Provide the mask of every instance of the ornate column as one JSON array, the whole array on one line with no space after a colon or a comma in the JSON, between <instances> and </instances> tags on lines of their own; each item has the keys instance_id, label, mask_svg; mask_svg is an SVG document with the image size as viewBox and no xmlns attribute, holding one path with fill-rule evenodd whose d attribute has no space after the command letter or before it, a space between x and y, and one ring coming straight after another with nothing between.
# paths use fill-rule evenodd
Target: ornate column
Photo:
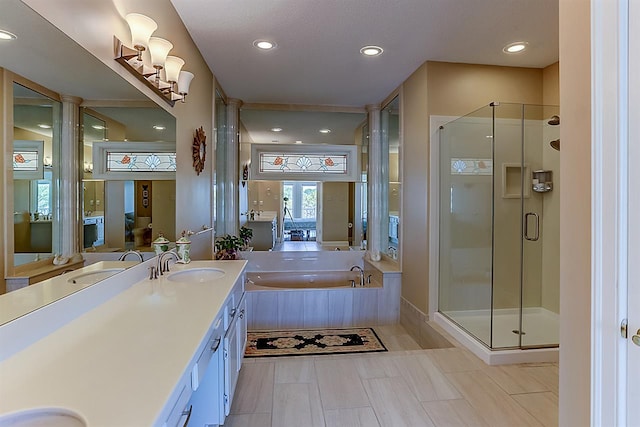
<instances>
[{"instance_id":1,"label":"ornate column","mask_svg":"<svg viewBox=\"0 0 640 427\"><path fill-rule=\"evenodd\" d=\"M81 119L80 110L81 98L62 95L62 119L59 164L54 170L58 170L59 194L59 204L58 215L54 217L54 230L59 230L60 247L63 255L70 256L80 252L82 235L82 219L80 205L81 199L80 195L81 181L80 171L82 164L82 145L80 141L80 129Z\"/></svg>"},{"instance_id":2,"label":"ornate column","mask_svg":"<svg viewBox=\"0 0 640 427\"><path fill-rule=\"evenodd\" d=\"M380 260L381 254L387 247L382 247L382 243L386 238L387 234L387 230L383 225L384 217L389 214L383 210L387 205L384 176L388 174L388 161L384 164L383 144L381 130L381 110L379 106L375 105L370 105L366 107L368 113L369 135L369 158L367 180L368 215L367 224L367 247L370 259L374 261Z\"/></svg>"},{"instance_id":3,"label":"ornate column","mask_svg":"<svg viewBox=\"0 0 640 427\"><path fill-rule=\"evenodd\" d=\"M238 193L239 175L239 166L238 162L239 150L239 110L242 104L241 100L231 98L227 100L227 130L226 147L224 151L225 161L226 166L224 176L222 180L224 188L223 210L224 214L225 233L238 235L239 225L239 197Z\"/></svg>"}]
</instances>

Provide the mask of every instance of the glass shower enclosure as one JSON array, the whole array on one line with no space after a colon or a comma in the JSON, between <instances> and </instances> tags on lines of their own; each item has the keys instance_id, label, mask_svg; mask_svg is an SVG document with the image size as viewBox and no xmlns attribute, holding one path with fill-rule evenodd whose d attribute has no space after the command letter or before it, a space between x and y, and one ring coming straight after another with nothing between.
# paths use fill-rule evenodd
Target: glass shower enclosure
<instances>
[{"instance_id":1,"label":"glass shower enclosure","mask_svg":"<svg viewBox=\"0 0 640 427\"><path fill-rule=\"evenodd\" d=\"M440 127L440 213L438 311L490 349L537 348L558 346L559 340L559 124L559 107L495 102Z\"/></svg>"}]
</instances>

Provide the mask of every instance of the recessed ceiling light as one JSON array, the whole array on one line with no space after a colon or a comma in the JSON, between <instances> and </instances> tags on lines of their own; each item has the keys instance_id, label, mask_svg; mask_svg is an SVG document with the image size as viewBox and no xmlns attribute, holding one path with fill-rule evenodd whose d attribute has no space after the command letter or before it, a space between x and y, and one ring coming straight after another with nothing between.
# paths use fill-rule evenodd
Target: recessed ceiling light
<instances>
[{"instance_id":1,"label":"recessed ceiling light","mask_svg":"<svg viewBox=\"0 0 640 427\"><path fill-rule=\"evenodd\" d=\"M262 50L268 50L272 49L276 47L276 43L266 40L255 40L253 43L254 46Z\"/></svg>"},{"instance_id":2,"label":"recessed ceiling light","mask_svg":"<svg viewBox=\"0 0 640 427\"><path fill-rule=\"evenodd\" d=\"M18 37L14 34L5 30L0 30L0 40L13 40L17 38Z\"/></svg>"},{"instance_id":3,"label":"recessed ceiling light","mask_svg":"<svg viewBox=\"0 0 640 427\"><path fill-rule=\"evenodd\" d=\"M92 125L92 128L98 130L102 130L106 129L106 127L102 125Z\"/></svg>"},{"instance_id":4,"label":"recessed ceiling light","mask_svg":"<svg viewBox=\"0 0 640 427\"><path fill-rule=\"evenodd\" d=\"M503 48L503 52L511 54L523 52L528 46L528 43L523 41L519 41L519 42L510 43Z\"/></svg>"},{"instance_id":5,"label":"recessed ceiling light","mask_svg":"<svg viewBox=\"0 0 640 427\"><path fill-rule=\"evenodd\" d=\"M298 144L302 144L302 141L300 140L296 140L295 143Z\"/></svg>"},{"instance_id":6,"label":"recessed ceiling light","mask_svg":"<svg viewBox=\"0 0 640 427\"><path fill-rule=\"evenodd\" d=\"M273 127L275 128L271 128L271 131L276 132L281 132L283 129L279 127Z\"/></svg>"},{"instance_id":7,"label":"recessed ceiling light","mask_svg":"<svg viewBox=\"0 0 640 427\"><path fill-rule=\"evenodd\" d=\"M360 53L365 56L378 56L382 54L383 53L383 49L379 46L369 45L370 46L365 46L360 49Z\"/></svg>"},{"instance_id":8,"label":"recessed ceiling light","mask_svg":"<svg viewBox=\"0 0 640 427\"><path fill-rule=\"evenodd\" d=\"M323 129L320 129L319 132L325 134L327 134L331 132L331 130L327 128Z\"/></svg>"},{"instance_id":9,"label":"recessed ceiling light","mask_svg":"<svg viewBox=\"0 0 640 427\"><path fill-rule=\"evenodd\" d=\"M155 125L154 124L153 129L158 130L165 130L166 128L165 126L159 125Z\"/></svg>"},{"instance_id":10,"label":"recessed ceiling light","mask_svg":"<svg viewBox=\"0 0 640 427\"><path fill-rule=\"evenodd\" d=\"M37 126L43 129L51 129L52 126L47 124L38 124Z\"/></svg>"}]
</instances>

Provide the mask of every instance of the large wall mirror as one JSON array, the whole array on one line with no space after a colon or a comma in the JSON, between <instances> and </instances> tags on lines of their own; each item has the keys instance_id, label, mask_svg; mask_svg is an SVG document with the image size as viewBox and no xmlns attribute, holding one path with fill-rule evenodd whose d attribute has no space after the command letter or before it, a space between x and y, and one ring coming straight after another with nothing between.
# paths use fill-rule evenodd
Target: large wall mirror
<instances>
[{"instance_id":1,"label":"large wall mirror","mask_svg":"<svg viewBox=\"0 0 640 427\"><path fill-rule=\"evenodd\" d=\"M153 155L155 149L165 144L175 150L176 123L174 117L161 108L153 107L84 107L83 112L83 148L84 160L83 183L83 248L88 251L100 251L111 252L128 250L153 251L152 242L161 233L171 241L175 241L175 179L154 179L153 173L145 173L144 179L134 166L130 169L129 178L124 174L118 175L117 179L94 178L94 146L106 142L113 142L114 151L125 152L119 162L144 162L146 158ZM132 156L125 153L134 148L139 151Z\"/></svg>"},{"instance_id":2,"label":"large wall mirror","mask_svg":"<svg viewBox=\"0 0 640 427\"><path fill-rule=\"evenodd\" d=\"M399 97L397 96L382 109L381 118L382 136L387 140L382 144L388 148L388 157L389 161L388 178L388 215L389 229L386 244L383 248L389 257L398 260L400 244L400 212L402 188L401 177L401 141L400 124Z\"/></svg>"},{"instance_id":3,"label":"large wall mirror","mask_svg":"<svg viewBox=\"0 0 640 427\"><path fill-rule=\"evenodd\" d=\"M242 108L240 115L240 171L241 179L239 209L241 225L246 225L254 230L253 250L283 250L288 251L307 250L311 247L329 250L354 248L359 249L366 243L366 167L366 137L363 133L366 128L366 113L362 111L331 111L281 110L274 106L265 107L251 106ZM355 146L357 178L347 181L324 178L322 171L342 161L339 153L334 156L321 150L327 146ZM282 171L283 179L275 177L266 180L255 180L251 175L251 164L262 160L251 157L251 147L255 144L271 144L274 153L283 152L268 160L270 168ZM296 178L294 170L306 169L300 178Z\"/></svg>"},{"instance_id":4,"label":"large wall mirror","mask_svg":"<svg viewBox=\"0 0 640 427\"><path fill-rule=\"evenodd\" d=\"M14 267L44 258L49 257L60 249L60 226L57 209L59 193L60 143L61 108L60 102L14 82L13 87L14 123L13 132L14 136L12 157L14 198L13 202L14 254Z\"/></svg>"},{"instance_id":5,"label":"large wall mirror","mask_svg":"<svg viewBox=\"0 0 640 427\"><path fill-rule=\"evenodd\" d=\"M13 136L2 140L3 150L20 171L13 171L9 185L13 184L14 197L7 201L3 219L6 227L14 227L14 240L5 243L5 275L12 275L17 269L28 271L35 260L46 262L45 258L61 251L60 241L78 224L61 223L58 216L60 168L68 166L60 156L62 125L60 100L68 94L82 99L80 144L84 146L84 167L81 198L78 213L83 223L103 214L102 227L95 227L78 246L100 250L122 250L136 246L134 235L136 227L151 231L152 235L162 230L169 238L175 238L175 180L150 180L149 203L151 213L145 213L135 205L143 199L135 194L140 178L133 177L129 180L96 179L92 172L92 151L94 142L118 141L125 146L139 144L175 144L176 136L175 118L150 100L135 87L19 0L3 0L0 27L28 29L20 32L19 37L3 45L0 65L13 81L13 96L7 92L0 92L4 105L13 105ZM28 165L36 156L38 167L30 171ZM48 40L45 50L42 40ZM142 240L145 247L148 238Z\"/></svg>"}]
</instances>

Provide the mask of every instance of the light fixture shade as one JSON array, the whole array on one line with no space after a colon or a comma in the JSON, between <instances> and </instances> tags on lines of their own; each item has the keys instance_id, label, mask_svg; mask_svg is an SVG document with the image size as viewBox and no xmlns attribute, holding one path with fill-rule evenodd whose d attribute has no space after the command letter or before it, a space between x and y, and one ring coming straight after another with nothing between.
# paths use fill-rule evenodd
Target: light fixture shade
<instances>
[{"instance_id":1,"label":"light fixture shade","mask_svg":"<svg viewBox=\"0 0 640 427\"><path fill-rule=\"evenodd\" d=\"M130 28L132 36L132 46L138 50L142 50L148 47L149 39L158 26L154 20L144 15L136 13L131 13L125 16L125 18Z\"/></svg>"},{"instance_id":2,"label":"light fixture shade","mask_svg":"<svg viewBox=\"0 0 640 427\"><path fill-rule=\"evenodd\" d=\"M161 38L155 37L151 37L149 40L149 52L150 50L152 64L154 68L163 68L169 51L173 48L173 44L167 40Z\"/></svg>"},{"instance_id":3,"label":"light fixture shade","mask_svg":"<svg viewBox=\"0 0 640 427\"><path fill-rule=\"evenodd\" d=\"M174 56L167 56L165 63L165 74L167 82L177 82L178 80L181 69L185 62L184 60L178 57Z\"/></svg>"},{"instance_id":4,"label":"light fixture shade","mask_svg":"<svg viewBox=\"0 0 640 427\"><path fill-rule=\"evenodd\" d=\"M178 82L178 92L183 95L185 95L189 93L189 89L191 82L194 77L194 74L190 72L186 71L181 71L179 75Z\"/></svg>"}]
</instances>

